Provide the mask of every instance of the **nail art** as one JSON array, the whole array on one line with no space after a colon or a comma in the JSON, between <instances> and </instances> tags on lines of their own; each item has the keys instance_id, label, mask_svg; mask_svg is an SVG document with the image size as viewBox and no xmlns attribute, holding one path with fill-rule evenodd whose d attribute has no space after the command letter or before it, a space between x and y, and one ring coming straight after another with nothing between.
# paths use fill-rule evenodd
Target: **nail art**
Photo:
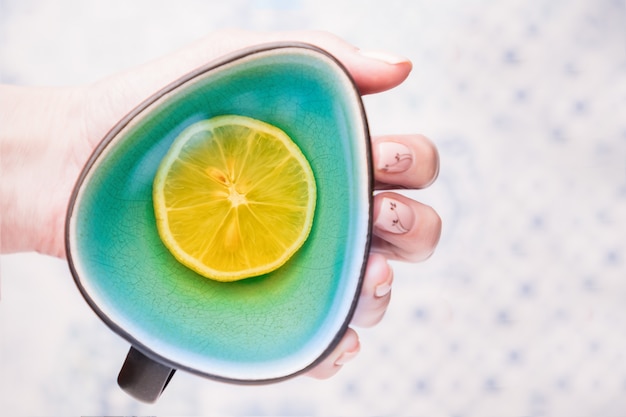
<instances>
[{"instance_id":1,"label":"nail art","mask_svg":"<svg viewBox=\"0 0 626 417\"><path fill-rule=\"evenodd\" d=\"M411 209L405 204L390 198L383 198L378 216L374 224L379 229L397 234L407 233L412 227L414 222L414 215Z\"/></svg>"},{"instance_id":2,"label":"nail art","mask_svg":"<svg viewBox=\"0 0 626 417\"><path fill-rule=\"evenodd\" d=\"M406 171L411 165L413 161L413 157L409 148L402 144L395 142L382 142L378 144L378 164L377 168L381 171L392 173L397 173Z\"/></svg>"}]
</instances>

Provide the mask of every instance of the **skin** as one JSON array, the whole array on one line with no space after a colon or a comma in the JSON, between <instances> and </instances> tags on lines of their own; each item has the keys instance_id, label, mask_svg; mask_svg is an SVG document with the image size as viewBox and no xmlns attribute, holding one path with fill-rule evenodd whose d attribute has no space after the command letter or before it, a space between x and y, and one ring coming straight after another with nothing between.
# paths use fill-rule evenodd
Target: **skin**
<instances>
[{"instance_id":1,"label":"skin","mask_svg":"<svg viewBox=\"0 0 626 417\"><path fill-rule=\"evenodd\" d=\"M310 43L328 51L343 63L353 78L362 94L371 94L386 91L402 83L410 73L413 65L407 59L392 55L362 51L332 34L321 32L268 32L221 31L212 34L174 53L141 66L88 85L59 88L0 86L0 165L2 180L0 184L0 253L32 251L65 259L64 234L65 213L73 186L83 166L99 141L115 123L151 94L190 71L212 60L239 49L262 43L277 41L297 41ZM433 252L441 234L441 220L432 208L392 191L383 191L374 197L374 221L381 214L381 201L386 197L405 204L415 220L406 233L394 233L374 226L374 238L358 306L351 325L355 327L371 327L380 322L390 302L393 271L388 260L415 262L426 260ZM371 147L375 168L380 157L377 145L386 141L399 143L407 147L412 155L412 162L406 171L397 174L375 169L376 189L381 190L425 188L436 179L439 169L439 158L436 148L430 140L419 134L375 136ZM357 332L351 327L335 350L308 375L317 378L329 378L358 353L360 346Z\"/></svg>"}]
</instances>

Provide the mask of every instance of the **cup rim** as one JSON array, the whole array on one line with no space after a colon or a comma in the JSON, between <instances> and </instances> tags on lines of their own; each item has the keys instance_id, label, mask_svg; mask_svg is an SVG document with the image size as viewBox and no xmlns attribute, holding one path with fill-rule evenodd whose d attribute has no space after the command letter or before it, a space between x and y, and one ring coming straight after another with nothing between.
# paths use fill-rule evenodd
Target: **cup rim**
<instances>
[{"instance_id":1,"label":"cup rim","mask_svg":"<svg viewBox=\"0 0 626 417\"><path fill-rule=\"evenodd\" d=\"M85 164L73 188L66 215L65 232L65 245L67 260L74 281L83 297L91 308L108 327L149 358L158 363L204 377L225 382L241 384L262 384L282 381L304 373L313 368L327 357L339 343L348 328L356 309L363 282L372 236L373 201L374 179L369 129L365 109L356 83L344 65L330 53L317 46L301 42L271 42L241 49L205 64L173 81L147 98L129 112L109 130L96 147ZM240 379L211 374L175 361L156 352L138 340L130 333L107 315L93 299L82 283L82 279L75 265L72 243L75 238L72 225L72 218L77 204L80 200L81 190L90 172L105 150L121 132L148 108L169 93L174 91L185 84L209 72L244 58L277 50L290 50L307 50L322 55L331 61L345 76L357 99L353 104L358 112L362 125L363 131L359 133L367 142L365 147L366 160L368 199L368 227L360 273L348 312L334 337L321 354L307 366L282 376L256 379Z\"/></svg>"}]
</instances>

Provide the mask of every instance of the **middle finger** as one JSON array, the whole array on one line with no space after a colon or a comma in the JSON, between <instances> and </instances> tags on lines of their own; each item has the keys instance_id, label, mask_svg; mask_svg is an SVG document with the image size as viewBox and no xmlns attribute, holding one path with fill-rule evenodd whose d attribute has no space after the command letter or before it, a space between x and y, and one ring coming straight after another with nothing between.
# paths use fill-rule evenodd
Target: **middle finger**
<instances>
[{"instance_id":1,"label":"middle finger","mask_svg":"<svg viewBox=\"0 0 626 417\"><path fill-rule=\"evenodd\" d=\"M416 135L392 135L373 138L372 147L372 153L375 176L376 189L407 188L418 189L426 187L436 179L439 171L439 158L437 150L433 143L426 136L414 134Z\"/></svg>"}]
</instances>

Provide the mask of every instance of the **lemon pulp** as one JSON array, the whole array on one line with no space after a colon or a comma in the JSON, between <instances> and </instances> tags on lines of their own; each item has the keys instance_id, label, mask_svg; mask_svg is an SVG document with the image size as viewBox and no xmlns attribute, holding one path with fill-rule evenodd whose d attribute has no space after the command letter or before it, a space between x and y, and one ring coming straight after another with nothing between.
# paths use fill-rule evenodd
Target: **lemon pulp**
<instances>
[{"instance_id":1,"label":"lemon pulp","mask_svg":"<svg viewBox=\"0 0 626 417\"><path fill-rule=\"evenodd\" d=\"M224 115L201 121L190 126L177 137L159 166L153 185L153 198L157 228L162 241L178 261L202 275L220 281L232 281L268 273L282 266L302 245L309 235L315 210L316 189L313 171L298 146L279 128L255 119L234 115Z\"/></svg>"}]
</instances>

